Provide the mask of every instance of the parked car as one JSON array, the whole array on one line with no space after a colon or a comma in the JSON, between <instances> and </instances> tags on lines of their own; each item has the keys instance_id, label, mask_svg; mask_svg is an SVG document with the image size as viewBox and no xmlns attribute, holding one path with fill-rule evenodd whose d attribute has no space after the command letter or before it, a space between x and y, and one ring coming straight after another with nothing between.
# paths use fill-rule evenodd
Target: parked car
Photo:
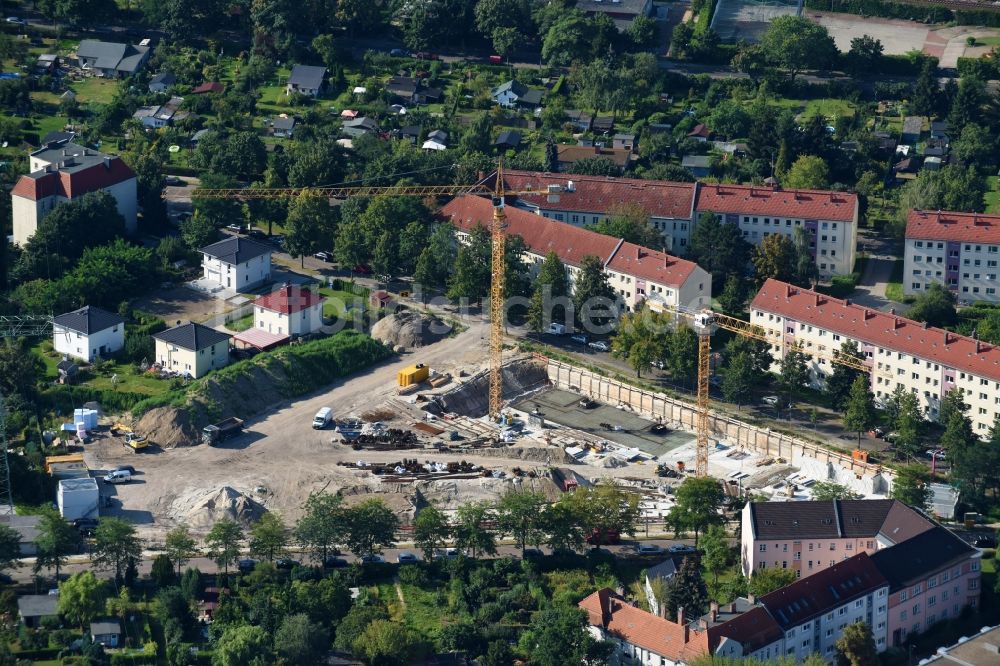
<instances>
[{"instance_id":1,"label":"parked car","mask_svg":"<svg viewBox=\"0 0 1000 666\"><path fill-rule=\"evenodd\" d=\"M187 185L186 181L178 177L174 176L167 176L164 181L167 186L183 187Z\"/></svg>"},{"instance_id":2,"label":"parked car","mask_svg":"<svg viewBox=\"0 0 1000 666\"><path fill-rule=\"evenodd\" d=\"M290 570L299 565L300 563L296 560L289 558L278 558L274 563L276 568L282 570Z\"/></svg>"},{"instance_id":3,"label":"parked car","mask_svg":"<svg viewBox=\"0 0 1000 666\"><path fill-rule=\"evenodd\" d=\"M588 344L589 347L597 351L606 352L610 351L609 345L604 341L595 341Z\"/></svg>"},{"instance_id":4,"label":"parked car","mask_svg":"<svg viewBox=\"0 0 1000 666\"><path fill-rule=\"evenodd\" d=\"M103 479L104 482L110 484L120 484L129 483L131 480L131 472L124 470L117 470L108 473Z\"/></svg>"},{"instance_id":5,"label":"parked car","mask_svg":"<svg viewBox=\"0 0 1000 666\"><path fill-rule=\"evenodd\" d=\"M332 263L334 260L333 256L330 252L321 251L314 254L314 258L315 258L328 263Z\"/></svg>"},{"instance_id":6,"label":"parked car","mask_svg":"<svg viewBox=\"0 0 1000 666\"><path fill-rule=\"evenodd\" d=\"M411 53L405 49L398 48L394 48L390 50L390 55L394 57L408 57Z\"/></svg>"},{"instance_id":7,"label":"parked car","mask_svg":"<svg viewBox=\"0 0 1000 666\"><path fill-rule=\"evenodd\" d=\"M447 559L455 559L458 555L458 551L453 548L448 548L444 549L439 549L434 551L433 558L434 560Z\"/></svg>"},{"instance_id":8,"label":"parked car","mask_svg":"<svg viewBox=\"0 0 1000 666\"><path fill-rule=\"evenodd\" d=\"M406 563L414 563L419 561L419 558L413 552L404 551L399 553L397 557L397 562L401 564Z\"/></svg>"},{"instance_id":9,"label":"parked car","mask_svg":"<svg viewBox=\"0 0 1000 666\"><path fill-rule=\"evenodd\" d=\"M997 540L993 537L984 535L978 537L973 541L973 545L978 548L992 548L994 549L998 547Z\"/></svg>"},{"instance_id":10,"label":"parked car","mask_svg":"<svg viewBox=\"0 0 1000 666\"><path fill-rule=\"evenodd\" d=\"M693 553L698 552L696 548L692 546L684 544L673 544L668 549L670 553Z\"/></svg>"},{"instance_id":11,"label":"parked car","mask_svg":"<svg viewBox=\"0 0 1000 666\"><path fill-rule=\"evenodd\" d=\"M231 224L226 226L226 229L231 232L238 234L242 234L243 230L242 226L237 224Z\"/></svg>"},{"instance_id":12,"label":"parked car","mask_svg":"<svg viewBox=\"0 0 1000 666\"><path fill-rule=\"evenodd\" d=\"M252 572L255 568L257 563L256 560L248 558L240 559L237 564L238 570L242 573L248 573Z\"/></svg>"},{"instance_id":13,"label":"parked car","mask_svg":"<svg viewBox=\"0 0 1000 666\"><path fill-rule=\"evenodd\" d=\"M423 51L419 51L415 53L414 52L413 57L423 60L440 60L440 57L436 54L428 52Z\"/></svg>"},{"instance_id":14,"label":"parked car","mask_svg":"<svg viewBox=\"0 0 1000 666\"><path fill-rule=\"evenodd\" d=\"M384 556L377 554L373 554L371 555L367 555L361 558L361 563L367 564L384 563L385 561Z\"/></svg>"},{"instance_id":15,"label":"parked car","mask_svg":"<svg viewBox=\"0 0 1000 666\"><path fill-rule=\"evenodd\" d=\"M663 552L663 548L661 546L654 544L639 544L636 548L637 554L642 555L654 555L659 554Z\"/></svg>"},{"instance_id":16,"label":"parked car","mask_svg":"<svg viewBox=\"0 0 1000 666\"><path fill-rule=\"evenodd\" d=\"M247 232L249 236L254 239L267 239L267 234L261 230L254 228Z\"/></svg>"},{"instance_id":17,"label":"parked car","mask_svg":"<svg viewBox=\"0 0 1000 666\"><path fill-rule=\"evenodd\" d=\"M570 337L571 341L583 344L587 344L589 340L588 339L587 335L581 334L577 334Z\"/></svg>"},{"instance_id":18,"label":"parked car","mask_svg":"<svg viewBox=\"0 0 1000 666\"><path fill-rule=\"evenodd\" d=\"M777 406L779 402L778 396L769 395L771 396L764 396L762 399L762 403L773 406Z\"/></svg>"},{"instance_id":19,"label":"parked car","mask_svg":"<svg viewBox=\"0 0 1000 666\"><path fill-rule=\"evenodd\" d=\"M323 567L328 569L337 568L343 568L348 566L348 562L344 559L339 557L329 556L323 560Z\"/></svg>"},{"instance_id":20,"label":"parked car","mask_svg":"<svg viewBox=\"0 0 1000 666\"><path fill-rule=\"evenodd\" d=\"M27 25L27 22L19 17L12 16L6 18L6 22L12 24Z\"/></svg>"},{"instance_id":21,"label":"parked car","mask_svg":"<svg viewBox=\"0 0 1000 666\"><path fill-rule=\"evenodd\" d=\"M79 518L72 521L72 525L81 535L89 537L89 536L93 536L94 532L98 526L99 522L96 518Z\"/></svg>"}]
</instances>

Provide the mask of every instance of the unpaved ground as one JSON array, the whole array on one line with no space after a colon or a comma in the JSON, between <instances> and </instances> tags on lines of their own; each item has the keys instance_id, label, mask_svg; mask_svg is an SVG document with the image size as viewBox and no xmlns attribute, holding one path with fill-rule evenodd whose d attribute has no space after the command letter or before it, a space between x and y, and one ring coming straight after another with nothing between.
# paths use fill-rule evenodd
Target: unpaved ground
<instances>
[{"instance_id":1,"label":"unpaved ground","mask_svg":"<svg viewBox=\"0 0 1000 666\"><path fill-rule=\"evenodd\" d=\"M151 313L161 318L170 326L174 325L177 321L189 321L202 322L216 315L223 314L233 308L229 304L210 295L195 291L183 286L179 286L166 289L157 290L151 295L137 300L134 304L135 309Z\"/></svg>"}]
</instances>

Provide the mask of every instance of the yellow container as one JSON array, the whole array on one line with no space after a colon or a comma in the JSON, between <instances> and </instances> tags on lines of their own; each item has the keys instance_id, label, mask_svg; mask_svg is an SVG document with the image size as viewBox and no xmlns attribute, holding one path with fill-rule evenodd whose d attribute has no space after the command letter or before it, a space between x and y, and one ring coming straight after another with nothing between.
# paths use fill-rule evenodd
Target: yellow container
<instances>
[{"instance_id":1,"label":"yellow container","mask_svg":"<svg viewBox=\"0 0 1000 666\"><path fill-rule=\"evenodd\" d=\"M422 364L416 364L398 372L397 377L397 381L399 386L403 387L419 383L425 380L429 377L429 368Z\"/></svg>"}]
</instances>

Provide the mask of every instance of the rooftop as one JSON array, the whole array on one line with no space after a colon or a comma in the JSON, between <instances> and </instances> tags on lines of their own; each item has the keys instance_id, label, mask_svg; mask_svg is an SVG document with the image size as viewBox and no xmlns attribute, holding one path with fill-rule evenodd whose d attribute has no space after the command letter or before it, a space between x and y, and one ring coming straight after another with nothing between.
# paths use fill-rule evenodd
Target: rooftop
<instances>
[{"instance_id":1,"label":"rooftop","mask_svg":"<svg viewBox=\"0 0 1000 666\"><path fill-rule=\"evenodd\" d=\"M271 311L289 314L301 311L322 303L327 299L315 292L297 285L291 285L287 284L269 293L259 297L254 301L254 305Z\"/></svg>"},{"instance_id":2,"label":"rooftop","mask_svg":"<svg viewBox=\"0 0 1000 666\"><path fill-rule=\"evenodd\" d=\"M96 40L82 40L77 50L78 57L95 60L93 67L101 69L113 69L124 72L130 73L135 71L143 57L148 53L150 47L144 46L100 41Z\"/></svg>"},{"instance_id":3,"label":"rooftop","mask_svg":"<svg viewBox=\"0 0 1000 666\"><path fill-rule=\"evenodd\" d=\"M908 239L913 239L988 244L1000 244L1000 215L959 212L926 211L911 209L908 214L905 236Z\"/></svg>"},{"instance_id":4,"label":"rooftop","mask_svg":"<svg viewBox=\"0 0 1000 666\"><path fill-rule=\"evenodd\" d=\"M87 335L108 329L116 325L124 325L124 319L118 315L94 306L85 306L77 310L54 317L53 324Z\"/></svg>"},{"instance_id":5,"label":"rooftop","mask_svg":"<svg viewBox=\"0 0 1000 666\"><path fill-rule=\"evenodd\" d=\"M218 259L225 263L233 265L244 263L260 256L269 255L274 251L270 246L249 239L236 236L230 236L225 239L209 245L199 250L204 254Z\"/></svg>"},{"instance_id":6,"label":"rooftop","mask_svg":"<svg viewBox=\"0 0 1000 666\"><path fill-rule=\"evenodd\" d=\"M747 215L774 216L789 218L837 221L851 223L855 220L858 203L857 195L851 193L811 190L787 190L744 185L698 184L695 210L700 211L709 211L721 214L728 213Z\"/></svg>"},{"instance_id":7,"label":"rooftop","mask_svg":"<svg viewBox=\"0 0 1000 666\"><path fill-rule=\"evenodd\" d=\"M58 140L49 143L29 155L46 164L43 168L20 177L12 190L13 195L36 201L52 196L58 196L70 199L135 178L135 173L117 156L110 156L66 140Z\"/></svg>"},{"instance_id":8,"label":"rooftop","mask_svg":"<svg viewBox=\"0 0 1000 666\"><path fill-rule=\"evenodd\" d=\"M629 15L639 15L643 13L649 0L612 0L609 2L600 2L589 0L582 0L577 4L577 8L587 13L603 13Z\"/></svg>"},{"instance_id":9,"label":"rooftop","mask_svg":"<svg viewBox=\"0 0 1000 666\"><path fill-rule=\"evenodd\" d=\"M891 592L923 579L937 571L957 561L965 560L979 551L942 526L935 525L930 529L910 538L887 549L881 550L871 555L871 559L889 582Z\"/></svg>"},{"instance_id":10,"label":"rooftop","mask_svg":"<svg viewBox=\"0 0 1000 666\"><path fill-rule=\"evenodd\" d=\"M1000 626L994 627L985 627L977 634L970 638L962 637L957 644L947 647L939 648L934 656L926 660L922 660L919 664L939 664L943 666L954 664L961 666L994 666L1000 662Z\"/></svg>"},{"instance_id":11,"label":"rooftop","mask_svg":"<svg viewBox=\"0 0 1000 666\"><path fill-rule=\"evenodd\" d=\"M317 90L322 87L326 72L326 68L321 66L295 65L290 74L288 80L288 84L296 86L300 88Z\"/></svg>"},{"instance_id":12,"label":"rooftop","mask_svg":"<svg viewBox=\"0 0 1000 666\"><path fill-rule=\"evenodd\" d=\"M754 538L760 540L859 538L882 536L895 544L934 527L933 522L897 500L832 500L827 501L777 502L750 502L748 506Z\"/></svg>"},{"instance_id":13,"label":"rooftop","mask_svg":"<svg viewBox=\"0 0 1000 666\"><path fill-rule=\"evenodd\" d=\"M90 634L93 636L101 635L118 634L122 634L121 623L117 620L102 620L98 621L90 622Z\"/></svg>"},{"instance_id":14,"label":"rooftop","mask_svg":"<svg viewBox=\"0 0 1000 666\"><path fill-rule=\"evenodd\" d=\"M22 617L37 617L54 616L58 614L58 603L59 599L58 595L22 595L17 598L18 611Z\"/></svg>"},{"instance_id":15,"label":"rooftop","mask_svg":"<svg viewBox=\"0 0 1000 666\"><path fill-rule=\"evenodd\" d=\"M191 90L191 94L220 93L224 91L225 87L222 83L216 82L205 82Z\"/></svg>"},{"instance_id":16,"label":"rooftop","mask_svg":"<svg viewBox=\"0 0 1000 666\"><path fill-rule=\"evenodd\" d=\"M196 351L208 348L220 342L228 342L231 336L227 334L197 323L191 322L167 329L152 335L154 339L191 351Z\"/></svg>"},{"instance_id":17,"label":"rooftop","mask_svg":"<svg viewBox=\"0 0 1000 666\"><path fill-rule=\"evenodd\" d=\"M778 281L769 278L750 305L752 309L776 314L804 323L826 329L870 345L903 353L981 377L1000 382L1000 349L986 343L895 315L885 313Z\"/></svg>"}]
</instances>

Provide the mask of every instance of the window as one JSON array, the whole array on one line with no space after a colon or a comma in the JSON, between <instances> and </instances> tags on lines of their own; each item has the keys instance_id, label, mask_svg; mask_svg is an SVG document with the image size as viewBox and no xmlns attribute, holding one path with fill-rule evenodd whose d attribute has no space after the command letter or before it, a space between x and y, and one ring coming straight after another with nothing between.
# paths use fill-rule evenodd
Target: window
<instances>
[{"instance_id":1,"label":"window","mask_svg":"<svg viewBox=\"0 0 1000 666\"><path fill-rule=\"evenodd\" d=\"M766 552L766 548L767 548L766 544L760 544L759 547L759 552Z\"/></svg>"},{"instance_id":2,"label":"window","mask_svg":"<svg viewBox=\"0 0 1000 666\"><path fill-rule=\"evenodd\" d=\"M906 601L908 598L908 594L907 590L901 590L899 594L899 601L902 602Z\"/></svg>"}]
</instances>

